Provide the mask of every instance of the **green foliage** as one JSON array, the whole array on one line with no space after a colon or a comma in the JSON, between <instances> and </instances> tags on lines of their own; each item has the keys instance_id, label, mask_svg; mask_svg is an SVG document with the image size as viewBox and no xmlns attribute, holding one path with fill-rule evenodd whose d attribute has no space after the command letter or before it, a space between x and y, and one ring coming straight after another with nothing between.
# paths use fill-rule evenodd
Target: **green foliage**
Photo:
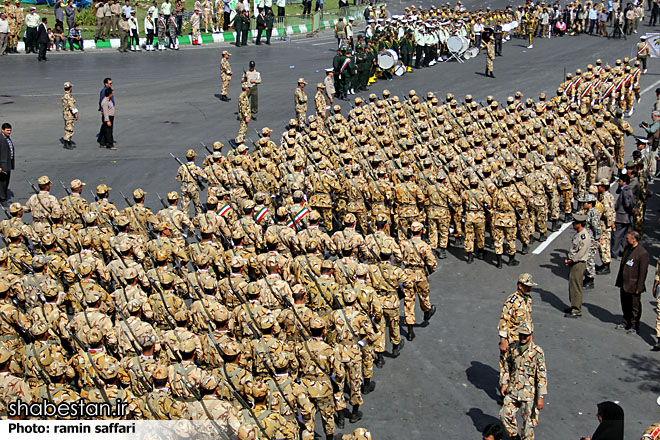
<instances>
[{"instance_id":1,"label":"green foliage","mask_svg":"<svg viewBox=\"0 0 660 440\"><path fill-rule=\"evenodd\" d=\"M95 9L90 7L82 10L82 11L78 10L75 16L75 22L81 26L93 26L96 24Z\"/></svg>"}]
</instances>

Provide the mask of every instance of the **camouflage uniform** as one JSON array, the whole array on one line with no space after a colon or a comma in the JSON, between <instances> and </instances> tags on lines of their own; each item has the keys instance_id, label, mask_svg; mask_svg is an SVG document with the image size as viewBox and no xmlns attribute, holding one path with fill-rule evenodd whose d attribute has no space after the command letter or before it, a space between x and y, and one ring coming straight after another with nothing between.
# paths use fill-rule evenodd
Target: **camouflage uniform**
<instances>
[{"instance_id":1,"label":"camouflage uniform","mask_svg":"<svg viewBox=\"0 0 660 440\"><path fill-rule=\"evenodd\" d=\"M176 180L181 182L181 211L187 215L191 200L194 206L195 215L201 214L202 209L199 194L200 186L199 182L207 180L206 172L194 163L195 153L192 149L187 151L186 156L188 162L180 166L176 175Z\"/></svg>"},{"instance_id":2,"label":"camouflage uniform","mask_svg":"<svg viewBox=\"0 0 660 440\"><path fill-rule=\"evenodd\" d=\"M63 138L65 142L70 142L74 134L74 123L77 118L78 111L76 107L76 103L75 98L71 95L70 90L65 92L61 99L62 105L62 111L63 117L65 124L64 128L65 134ZM70 83L66 83L65 86L68 85L70 86Z\"/></svg>"},{"instance_id":3,"label":"camouflage uniform","mask_svg":"<svg viewBox=\"0 0 660 440\"><path fill-rule=\"evenodd\" d=\"M243 137L246 133L248 128L248 124L251 116L250 105L249 89L244 86L242 92L239 96L238 101L238 117L240 121L240 128L237 137Z\"/></svg>"},{"instance_id":4,"label":"camouflage uniform","mask_svg":"<svg viewBox=\"0 0 660 440\"><path fill-rule=\"evenodd\" d=\"M547 394L547 382L545 360L543 350L531 340L526 349L520 347L520 342L515 342L510 345L504 364L504 372L499 382L505 389L504 403L500 411L500 418L510 436L518 435L525 440L534 440L534 428L538 422L538 411L536 407L536 400ZM522 431L519 431L516 415L520 409L523 420Z\"/></svg>"},{"instance_id":5,"label":"camouflage uniform","mask_svg":"<svg viewBox=\"0 0 660 440\"><path fill-rule=\"evenodd\" d=\"M299 126L302 126L306 125L307 100L307 96L302 87L299 85L307 83L301 77L298 81L299 87L295 89L294 96L294 101L296 116Z\"/></svg>"},{"instance_id":6,"label":"camouflage uniform","mask_svg":"<svg viewBox=\"0 0 660 440\"><path fill-rule=\"evenodd\" d=\"M430 246L420 238L414 236L410 239L404 240L401 244L407 284L404 285L404 314L406 323L409 327L415 324L415 297L419 297L420 306L427 321L427 315L434 308L429 301L429 290L428 275L434 272L437 266L437 262ZM413 234L421 233L422 225L415 221L411 227Z\"/></svg>"}]
</instances>

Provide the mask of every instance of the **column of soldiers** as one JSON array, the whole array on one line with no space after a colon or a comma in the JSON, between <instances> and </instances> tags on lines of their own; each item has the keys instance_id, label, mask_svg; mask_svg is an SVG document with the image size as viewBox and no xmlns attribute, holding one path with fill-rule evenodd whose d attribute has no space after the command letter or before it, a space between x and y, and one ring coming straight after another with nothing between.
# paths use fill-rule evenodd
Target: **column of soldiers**
<instances>
[{"instance_id":1,"label":"column of soldiers","mask_svg":"<svg viewBox=\"0 0 660 440\"><path fill-rule=\"evenodd\" d=\"M145 205L146 192L139 188L117 208L108 185L97 185L93 202L83 197L84 182L72 180L60 200L51 194L51 179L42 175L25 205L12 204L0 228L7 247L0 249L0 332L3 405L17 398L38 401L53 393L64 399L105 402L119 395L128 403L127 418L185 418L217 420L210 430L249 431L268 438L313 438L315 415L320 412L326 437L332 438L347 416L353 424L361 419L362 396L375 390L374 367L382 368L388 335L393 358L399 355L404 345L399 315L403 302L406 340L415 340L417 297L426 322L435 314L428 278L450 244L465 247L467 262L484 257L488 231L498 266L517 264L517 239L524 255L537 232L539 241L575 210L580 199L602 233L595 253L610 254L604 233L613 218L607 189L629 129L619 108L638 87L620 87L639 68L624 65L604 66L600 63L562 85L554 99L541 95L537 103L517 93L502 107L490 97L483 106L468 95L460 103L449 93L442 104L431 92L422 100L413 89L407 97L370 95L368 103L356 97L354 109L345 114L339 105L323 118L294 118L278 142L265 127L251 150L242 140L231 151L217 141L199 164L194 150L188 150L175 175L182 189L158 198L163 208L154 212ZM519 401L530 393L513 396L510 387L503 391ZM641 164L630 161L631 175Z\"/></svg>"}]
</instances>

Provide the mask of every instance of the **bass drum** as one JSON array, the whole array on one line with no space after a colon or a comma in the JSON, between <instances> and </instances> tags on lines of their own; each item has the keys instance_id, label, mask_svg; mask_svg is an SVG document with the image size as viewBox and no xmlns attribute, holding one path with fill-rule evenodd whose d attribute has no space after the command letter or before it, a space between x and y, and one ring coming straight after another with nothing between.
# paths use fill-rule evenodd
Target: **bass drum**
<instances>
[{"instance_id":1,"label":"bass drum","mask_svg":"<svg viewBox=\"0 0 660 440\"><path fill-rule=\"evenodd\" d=\"M399 62L395 68L394 70L394 74L397 76L403 76L406 71L406 67L403 63Z\"/></svg>"},{"instance_id":2,"label":"bass drum","mask_svg":"<svg viewBox=\"0 0 660 440\"><path fill-rule=\"evenodd\" d=\"M472 47L467 50L465 54L465 58L468 59L476 57L479 53L479 49L476 47Z\"/></svg>"},{"instance_id":3,"label":"bass drum","mask_svg":"<svg viewBox=\"0 0 660 440\"><path fill-rule=\"evenodd\" d=\"M449 37L447 41L447 46L448 50L452 53L462 53L463 42L460 36L454 36L456 35Z\"/></svg>"},{"instance_id":4,"label":"bass drum","mask_svg":"<svg viewBox=\"0 0 660 440\"><path fill-rule=\"evenodd\" d=\"M460 53L464 53L465 52L469 49L470 45L470 40L467 38L463 36L460 36L461 40L462 46Z\"/></svg>"},{"instance_id":5,"label":"bass drum","mask_svg":"<svg viewBox=\"0 0 660 440\"><path fill-rule=\"evenodd\" d=\"M395 50L389 49L383 51L378 54L378 66L382 69L389 69L393 67L399 62L399 57Z\"/></svg>"}]
</instances>

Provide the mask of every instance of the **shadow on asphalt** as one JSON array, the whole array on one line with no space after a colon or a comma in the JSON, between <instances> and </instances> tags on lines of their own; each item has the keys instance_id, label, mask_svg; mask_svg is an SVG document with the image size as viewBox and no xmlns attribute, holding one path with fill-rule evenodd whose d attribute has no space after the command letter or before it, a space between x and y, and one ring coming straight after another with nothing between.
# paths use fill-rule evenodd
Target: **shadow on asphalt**
<instances>
[{"instance_id":1,"label":"shadow on asphalt","mask_svg":"<svg viewBox=\"0 0 660 440\"><path fill-rule=\"evenodd\" d=\"M564 309L570 306L552 292L544 289L534 288L531 294L537 293L539 294L541 301L545 302L557 310L563 313ZM568 298L568 285L566 285L566 298Z\"/></svg>"},{"instance_id":2,"label":"shadow on asphalt","mask_svg":"<svg viewBox=\"0 0 660 440\"><path fill-rule=\"evenodd\" d=\"M501 424L498 418L492 416L484 413L481 409L477 408L470 408L466 414L470 417L475 428L479 433L483 432L484 428L488 425L492 423Z\"/></svg>"},{"instance_id":3,"label":"shadow on asphalt","mask_svg":"<svg viewBox=\"0 0 660 440\"><path fill-rule=\"evenodd\" d=\"M551 253L550 256L549 263L540 265L540 267L550 269L553 274L565 280L568 280L569 269L564 262L567 255L568 251L564 249L558 249Z\"/></svg>"},{"instance_id":4,"label":"shadow on asphalt","mask_svg":"<svg viewBox=\"0 0 660 440\"><path fill-rule=\"evenodd\" d=\"M484 391L488 396L488 397L497 402L500 399L497 393L497 389L499 382L499 372L490 366L477 361L471 361L471 366L465 370L467 378L476 388Z\"/></svg>"},{"instance_id":5,"label":"shadow on asphalt","mask_svg":"<svg viewBox=\"0 0 660 440\"><path fill-rule=\"evenodd\" d=\"M632 354L631 357L617 357L626 364L626 371L632 376L628 377L620 378L621 381L629 383L637 383L639 390L652 392L657 394L660 393L660 365L657 355L648 355Z\"/></svg>"}]
</instances>

